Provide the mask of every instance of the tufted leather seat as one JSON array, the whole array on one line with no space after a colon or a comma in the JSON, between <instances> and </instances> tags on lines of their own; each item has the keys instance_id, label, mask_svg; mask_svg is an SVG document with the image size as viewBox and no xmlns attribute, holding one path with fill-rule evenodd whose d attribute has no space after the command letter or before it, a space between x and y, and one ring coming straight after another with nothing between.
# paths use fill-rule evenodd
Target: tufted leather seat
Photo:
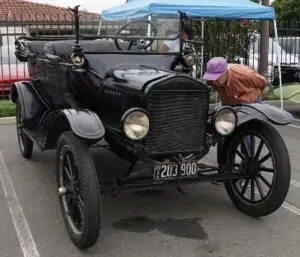
<instances>
[{"instance_id":1,"label":"tufted leather seat","mask_svg":"<svg viewBox=\"0 0 300 257\"><path fill-rule=\"evenodd\" d=\"M100 77L104 78L106 73L112 68L121 65L137 65L141 64L154 66L169 69L177 56L174 55L154 54L148 52L142 53L131 53L131 51L119 53L113 40L102 39L100 40L81 40L80 44L83 49L83 52L98 52L98 54L84 54L87 60L91 69L95 71ZM32 41L28 42L28 46L31 52L36 53L39 55L45 55L49 58L55 59L59 61L59 57L68 62L70 61L70 57L73 51L74 40L59 40L57 41ZM127 49L129 42L120 42L122 49ZM50 75L50 67L47 65L48 72Z\"/></svg>"},{"instance_id":2,"label":"tufted leather seat","mask_svg":"<svg viewBox=\"0 0 300 257\"><path fill-rule=\"evenodd\" d=\"M50 43L48 42L53 42L51 41L29 41L27 42L26 43L26 44L30 52L40 55L42 55L44 52L44 48L45 44Z\"/></svg>"},{"instance_id":3,"label":"tufted leather seat","mask_svg":"<svg viewBox=\"0 0 300 257\"><path fill-rule=\"evenodd\" d=\"M83 49L83 52L113 52L118 51L114 42L115 41L103 39L101 40L82 40L81 39L80 44ZM53 41L46 44L45 44L44 48L44 52L50 54L62 57L63 58L67 58L71 55L73 50L74 40L65 40L63 41ZM125 48L128 46L128 42L122 42L123 45L121 47Z\"/></svg>"}]
</instances>

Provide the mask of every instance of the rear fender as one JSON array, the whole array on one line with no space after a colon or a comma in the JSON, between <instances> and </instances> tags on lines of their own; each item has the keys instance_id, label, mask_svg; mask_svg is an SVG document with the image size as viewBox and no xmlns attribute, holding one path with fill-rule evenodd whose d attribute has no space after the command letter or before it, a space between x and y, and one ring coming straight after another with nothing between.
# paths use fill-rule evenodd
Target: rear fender
<instances>
[{"instance_id":1,"label":"rear fender","mask_svg":"<svg viewBox=\"0 0 300 257\"><path fill-rule=\"evenodd\" d=\"M237 124L238 126L244 123L252 120L257 119L270 122L277 125L285 125L289 124L294 121L294 116L290 113L277 107L268 104L252 103L254 104L249 104L239 105L233 106L233 108L237 113L238 118L238 122Z\"/></svg>"},{"instance_id":2,"label":"rear fender","mask_svg":"<svg viewBox=\"0 0 300 257\"><path fill-rule=\"evenodd\" d=\"M22 122L31 120L37 118L41 117L41 115L45 112L46 108L46 104L44 102L38 95L34 89L32 84L30 82L26 81L23 81L19 82L13 82L10 94L11 100L12 102L17 103L18 98L19 100L22 117Z\"/></svg>"},{"instance_id":3,"label":"rear fender","mask_svg":"<svg viewBox=\"0 0 300 257\"><path fill-rule=\"evenodd\" d=\"M60 118L56 119L55 126L60 126L60 121L63 116L66 120L67 120L70 127L74 134L75 134L79 137L86 139L93 140L99 140L103 137L105 133L105 129L101 121L96 113L92 111L85 109L78 110L72 109L64 109L59 111L59 116Z\"/></svg>"}]
</instances>

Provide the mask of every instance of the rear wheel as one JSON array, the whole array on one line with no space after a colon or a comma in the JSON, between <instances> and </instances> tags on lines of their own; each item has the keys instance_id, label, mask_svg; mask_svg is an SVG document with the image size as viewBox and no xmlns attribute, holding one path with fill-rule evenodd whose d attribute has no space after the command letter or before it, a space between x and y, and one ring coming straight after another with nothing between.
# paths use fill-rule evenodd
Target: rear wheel
<instances>
[{"instance_id":1,"label":"rear wheel","mask_svg":"<svg viewBox=\"0 0 300 257\"><path fill-rule=\"evenodd\" d=\"M21 107L19 99L17 100L16 111L16 125L18 142L21 153L24 158L30 158L33 152L33 143L29 137L24 133L23 129L22 116Z\"/></svg>"},{"instance_id":2,"label":"rear wheel","mask_svg":"<svg viewBox=\"0 0 300 257\"><path fill-rule=\"evenodd\" d=\"M93 157L91 156L87 142L77 137L70 131L62 134L59 139L57 150L57 182L60 204L66 227L71 240L75 246L81 249L85 249L94 245L98 239L100 228L100 192L97 175L94 164Z\"/></svg>"},{"instance_id":3,"label":"rear wheel","mask_svg":"<svg viewBox=\"0 0 300 257\"><path fill-rule=\"evenodd\" d=\"M244 174L244 179L230 180L225 182L225 187L229 196L236 207L246 214L256 217L268 215L275 211L281 206L285 199L289 189L291 174L291 169L289 155L287 148L281 136L273 126L266 122L258 121L251 121L251 123L241 125L231 136L226 139L223 149L227 149L227 153L222 156L226 156L226 166L236 172L240 172Z\"/></svg>"}]
</instances>

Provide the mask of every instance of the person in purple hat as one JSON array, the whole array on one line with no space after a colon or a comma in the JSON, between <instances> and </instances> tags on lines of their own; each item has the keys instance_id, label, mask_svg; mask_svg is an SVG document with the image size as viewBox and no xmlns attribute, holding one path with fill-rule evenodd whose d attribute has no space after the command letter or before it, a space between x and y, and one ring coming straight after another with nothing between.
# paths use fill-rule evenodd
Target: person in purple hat
<instances>
[{"instance_id":1,"label":"person in purple hat","mask_svg":"<svg viewBox=\"0 0 300 257\"><path fill-rule=\"evenodd\" d=\"M262 97L265 93L267 88L267 81L265 77L261 75L254 71L251 67L241 64L232 63L228 64L226 59L222 57L214 57L208 61L205 74L204 73L203 79L208 81L208 83L218 91L221 101L222 105L229 105L251 103L260 102Z\"/></svg>"},{"instance_id":2,"label":"person in purple hat","mask_svg":"<svg viewBox=\"0 0 300 257\"><path fill-rule=\"evenodd\" d=\"M238 64L232 63L228 64L226 59L222 57L214 57L208 61L205 74L204 73L203 79L208 81L209 84L216 89L219 94L221 101L221 105L229 105L251 103L260 103L262 97L266 92L267 88L267 81L264 76L260 75L248 66L242 64ZM223 139L220 139L217 145L218 158L218 162L220 165L219 158L220 150L223 143ZM250 139L249 137L246 138L248 145L250 144ZM214 181L213 184L218 184L222 181Z\"/></svg>"}]
</instances>

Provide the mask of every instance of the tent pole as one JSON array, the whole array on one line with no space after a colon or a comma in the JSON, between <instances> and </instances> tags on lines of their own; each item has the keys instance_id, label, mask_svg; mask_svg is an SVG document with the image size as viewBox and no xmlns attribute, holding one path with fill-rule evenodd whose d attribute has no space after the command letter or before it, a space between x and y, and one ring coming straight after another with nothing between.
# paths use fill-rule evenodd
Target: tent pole
<instances>
[{"instance_id":1,"label":"tent pole","mask_svg":"<svg viewBox=\"0 0 300 257\"><path fill-rule=\"evenodd\" d=\"M100 19L98 29L97 35L99 36L100 34L102 23L102 19L100 15Z\"/></svg>"},{"instance_id":2,"label":"tent pole","mask_svg":"<svg viewBox=\"0 0 300 257\"><path fill-rule=\"evenodd\" d=\"M279 44L277 28L277 24L276 19L273 20L274 23L274 27L275 37L277 44L276 50L277 54L277 59L276 57L277 61L278 69L279 78L280 92L281 108L282 110L283 108L283 97L282 86L282 82L281 65L279 59Z\"/></svg>"},{"instance_id":3,"label":"tent pole","mask_svg":"<svg viewBox=\"0 0 300 257\"><path fill-rule=\"evenodd\" d=\"M200 76L201 80L203 76L203 68L204 62L203 58L204 56L204 46L203 44L205 43L202 43L201 48L201 61ZM201 25L201 32L202 42L204 42L204 21L202 18Z\"/></svg>"},{"instance_id":4,"label":"tent pole","mask_svg":"<svg viewBox=\"0 0 300 257\"><path fill-rule=\"evenodd\" d=\"M181 11L179 11L180 15L179 30L179 32L178 36L179 34L180 49L180 54L182 54L183 50L183 43L181 39L180 35L183 25L183 15Z\"/></svg>"},{"instance_id":5,"label":"tent pole","mask_svg":"<svg viewBox=\"0 0 300 257\"><path fill-rule=\"evenodd\" d=\"M147 29L147 36L150 37L151 33L151 26L152 25L148 24ZM151 22L151 15L148 15L148 21Z\"/></svg>"},{"instance_id":6,"label":"tent pole","mask_svg":"<svg viewBox=\"0 0 300 257\"><path fill-rule=\"evenodd\" d=\"M151 31L152 33L151 28L151 27L150 23L148 23L147 28L147 37L150 37L151 35ZM148 21L151 22L151 15L148 15ZM149 49L150 47L152 51L152 43L151 46L148 47L147 50L150 51Z\"/></svg>"}]
</instances>

